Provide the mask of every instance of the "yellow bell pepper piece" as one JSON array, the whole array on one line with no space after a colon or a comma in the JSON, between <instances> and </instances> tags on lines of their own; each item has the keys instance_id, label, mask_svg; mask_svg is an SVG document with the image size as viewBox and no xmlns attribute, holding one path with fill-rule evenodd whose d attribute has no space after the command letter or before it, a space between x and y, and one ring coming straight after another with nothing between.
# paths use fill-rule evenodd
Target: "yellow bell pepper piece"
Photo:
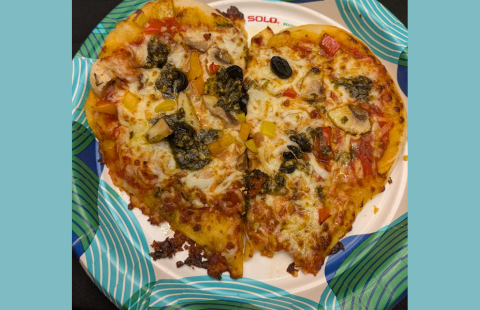
<instances>
[{"instance_id":1,"label":"yellow bell pepper piece","mask_svg":"<svg viewBox=\"0 0 480 310\"><path fill-rule=\"evenodd\" d=\"M253 140L254 139L251 139L246 142L247 149L248 148L250 150L255 153L258 153L258 149Z\"/></svg>"},{"instance_id":2,"label":"yellow bell pepper piece","mask_svg":"<svg viewBox=\"0 0 480 310\"><path fill-rule=\"evenodd\" d=\"M204 91L204 86L205 82L202 75L203 75L203 71L198 52L194 51L190 54L190 59L189 64L190 68L187 74L187 77L191 85L198 95L204 94L205 90Z\"/></svg>"},{"instance_id":3,"label":"yellow bell pepper piece","mask_svg":"<svg viewBox=\"0 0 480 310\"><path fill-rule=\"evenodd\" d=\"M245 113L238 113L240 114L236 114L236 118L237 118L239 122L244 123L246 122L246 118Z\"/></svg>"},{"instance_id":4,"label":"yellow bell pepper piece","mask_svg":"<svg viewBox=\"0 0 480 310\"><path fill-rule=\"evenodd\" d=\"M114 115L118 114L117 108L115 103L111 102L107 102L99 101L96 105L92 106L92 110L99 112L105 113L109 114Z\"/></svg>"},{"instance_id":5,"label":"yellow bell pepper piece","mask_svg":"<svg viewBox=\"0 0 480 310\"><path fill-rule=\"evenodd\" d=\"M223 153L222 148L219 142L220 141L217 141L213 142L207 146L210 152L215 156L217 156Z\"/></svg>"},{"instance_id":6,"label":"yellow bell pepper piece","mask_svg":"<svg viewBox=\"0 0 480 310\"><path fill-rule=\"evenodd\" d=\"M137 13L136 18L135 16L134 21L138 26L143 27L147 21L148 19L146 15L140 10L138 10Z\"/></svg>"},{"instance_id":7,"label":"yellow bell pepper piece","mask_svg":"<svg viewBox=\"0 0 480 310\"><path fill-rule=\"evenodd\" d=\"M230 134L226 134L216 141L208 145L208 147L210 151L214 156L218 156L225 152L231 144L232 144L236 141L234 137Z\"/></svg>"},{"instance_id":8,"label":"yellow bell pepper piece","mask_svg":"<svg viewBox=\"0 0 480 310\"><path fill-rule=\"evenodd\" d=\"M176 105L176 101L172 99L170 99L162 102L155 107L155 112L166 111L170 111L174 110Z\"/></svg>"},{"instance_id":9,"label":"yellow bell pepper piece","mask_svg":"<svg viewBox=\"0 0 480 310\"><path fill-rule=\"evenodd\" d=\"M239 136L242 140L246 141L248 138L250 132L251 126L251 125L247 123L243 123L241 126L240 133L239 131Z\"/></svg>"},{"instance_id":10,"label":"yellow bell pepper piece","mask_svg":"<svg viewBox=\"0 0 480 310\"><path fill-rule=\"evenodd\" d=\"M128 91L125 94L123 99L122 102L126 109L127 108L130 112L134 113L136 110L137 106L140 101L140 98Z\"/></svg>"},{"instance_id":11,"label":"yellow bell pepper piece","mask_svg":"<svg viewBox=\"0 0 480 310\"><path fill-rule=\"evenodd\" d=\"M270 138L274 138L275 136L275 131L276 127L274 123L269 121L263 121L261 125L260 132L266 136Z\"/></svg>"},{"instance_id":12,"label":"yellow bell pepper piece","mask_svg":"<svg viewBox=\"0 0 480 310\"><path fill-rule=\"evenodd\" d=\"M229 134L224 135L217 141L219 141L221 146L225 148L227 148L236 141L234 137L229 133Z\"/></svg>"},{"instance_id":13,"label":"yellow bell pepper piece","mask_svg":"<svg viewBox=\"0 0 480 310\"><path fill-rule=\"evenodd\" d=\"M188 72L188 80L192 81L198 77L202 76L203 72L202 65L201 65L198 52L193 51L190 56L190 68Z\"/></svg>"}]
</instances>

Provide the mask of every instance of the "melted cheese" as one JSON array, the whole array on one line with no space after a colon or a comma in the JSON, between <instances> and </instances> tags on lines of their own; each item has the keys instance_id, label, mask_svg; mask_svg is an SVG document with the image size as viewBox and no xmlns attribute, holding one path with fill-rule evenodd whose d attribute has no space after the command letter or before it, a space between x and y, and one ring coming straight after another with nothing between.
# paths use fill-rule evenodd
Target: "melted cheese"
<instances>
[{"instance_id":1,"label":"melted cheese","mask_svg":"<svg viewBox=\"0 0 480 310\"><path fill-rule=\"evenodd\" d=\"M183 69L185 64L188 62L189 58L189 54L181 44L176 44L175 47L168 56L167 62L175 66L176 68Z\"/></svg>"},{"instance_id":2,"label":"melted cheese","mask_svg":"<svg viewBox=\"0 0 480 310\"><path fill-rule=\"evenodd\" d=\"M195 173L191 173L193 174L190 174L186 177L182 178L181 180L186 186L191 187L196 187L205 192L207 192L212 185L216 182L214 177L213 179L213 177L205 179L203 178L199 178Z\"/></svg>"},{"instance_id":3,"label":"melted cheese","mask_svg":"<svg viewBox=\"0 0 480 310\"><path fill-rule=\"evenodd\" d=\"M241 171L236 171L232 173L227 177L224 180L221 184L217 186L213 193L216 194L222 193L223 192L228 188L231 186L232 182L236 181L237 180L241 180L243 175Z\"/></svg>"},{"instance_id":4,"label":"melted cheese","mask_svg":"<svg viewBox=\"0 0 480 310\"><path fill-rule=\"evenodd\" d=\"M329 178L330 174L323 168L318 164L317 160L313 159L309 161L309 162L315 172L319 175L325 180Z\"/></svg>"}]
</instances>

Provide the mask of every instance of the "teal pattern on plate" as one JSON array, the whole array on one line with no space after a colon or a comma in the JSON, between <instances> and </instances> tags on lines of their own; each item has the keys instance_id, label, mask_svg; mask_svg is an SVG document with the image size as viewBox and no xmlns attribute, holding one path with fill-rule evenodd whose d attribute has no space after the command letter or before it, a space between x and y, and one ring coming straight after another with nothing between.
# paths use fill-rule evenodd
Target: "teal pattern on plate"
<instances>
[{"instance_id":1,"label":"teal pattern on plate","mask_svg":"<svg viewBox=\"0 0 480 310\"><path fill-rule=\"evenodd\" d=\"M72 104L73 108L72 113L72 121L78 123L82 125L90 131L91 130L86 119L85 113L83 108L89 92L90 90L90 84L88 78L89 73L92 65L95 60L83 57L79 57L75 56L72 62L73 63L72 74Z\"/></svg>"},{"instance_id":2,"label":"teal pattern on plate","mask_svg":"<svg viewBox=\"0 0 480 310\"><path fill-rule=\"evenodd\" d=\"M122 198L104 181L100 179L98 194L98 206L99 226L93 241L85 252L86 266L92 279L106 296L119 308L136 292L148 283L155 281L155 276L149 252L149 248L138 220Z\"/></svg>"},{"instance_id":3,"label":"teal pattern on plate","mask_svg":"<svg viewBox=\"0 0 480 310\"><path fill-rule=\"evenodd\" d=\"M392 63L397 64L401 53L408 46L408 31L400 21L376 0L335 0L338 8L343 19L352 33L368 45L369 48L379 57Z\"/></svg>"},{"instance_id":4,"label":"teal pattern on plate","mask_svg":"<svg viewBox=\"0 0 480 310\"><path fill-rule=\"evenodd\" d=\"M318 303L303 297L292 295L284 290L249 278L243 278L235 280L226 275L222 275L222 280L219 281L208 276L189 277L180 279L162 279L144 286L140 291L135 293L124 305L124 309L134 309L138 310L155 309L210 309L214 308L227 309L311 309L315 310L320 309Z\"/></svg>"}]
</instances>

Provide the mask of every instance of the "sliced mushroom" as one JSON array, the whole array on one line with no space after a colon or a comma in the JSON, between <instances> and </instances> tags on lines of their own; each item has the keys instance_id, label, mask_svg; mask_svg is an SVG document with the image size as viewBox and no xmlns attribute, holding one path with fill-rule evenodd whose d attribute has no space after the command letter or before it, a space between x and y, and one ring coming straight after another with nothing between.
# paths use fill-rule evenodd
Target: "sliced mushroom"
<instances>
[{"instance_id":1,"label":"sliced mushroom","mask_svg":"<svg viewBox=\"0 0 480 310\"><path fill-rule=\"evenodd\" d=\"M160 141L171 134L173 132L172 130L164 119L162 118L154 125L148 130L146 135L147 141L151 143L155 143Z\"/></svg>"},{"instance_id":2,"label":"sliced mushroom","mask_svg":"<svg viewBox=\"0 0 480 310\"><path fill-rule=\"evenodd\" d=\"M238 170L244 170L248 169L248 160L247 151L244 152L236 158L236 165Z\"/></svg>"},{"instance_id":3,"label":"sliced mushroom","mask_svg":"<svg viewBox=\"0 0 480 310\"><path fill-rule=\"evenodd\" d=\"M214 96L209 95L205 95L203 96L202 96L204 104L211 113L221 118L224 122L226 127L230 126L234 126L238 124L239 123L237 119L229 112L225 110L221 107L217 105L218 99Z\"/></svg>"},{"instance_id":4,"label":"sliced mushroom","mask_svg":"<svg viewBox=\"0 0 480 310\"><path fill-rule=\"evenodd\" d=\"M182 92L178 94L178 104L179 108L183 108L185 112L185 122L191 126L198 132L202 127L200 123L196 114L195 109L187 95L183 92Z\"/></svg>"},{"instance_id":5,"label":"sliced mushroom","mask_svg":"<svg viewBox=\"0 0 480 310\"><path fill-rule=\"evenodd\" d=\"M300 88L300 95L303 100L310 101L318 101L325 97L323 90L323 81L322 83L323 76L322 72L316 68L312 68L307 74L304 78L302 84Z\"/></svg>"},{"instance_id":6,"label":"sliced mushroom","mask_svg":"<svg viewBox=\"0 0 480 310\"><path fill-rule=\"evenodd\" d=\"M101 60L97 60L97 61L93 63L90 73L90 77L89 77L92 90L94 91L94 93L100 97L103 97L109 85L115 81L115 74L108 68L104 65Z\"/></svg>"},{"instance_id":7,"label":"sliced mushroom","mask_svg":"<svg viewBox=\"0 0 480 310\"><path fill-rule=\"evenodd\" d=\"M189 47L200 51L203 52L207 51L209 45L207 41L199 41L188 37L184 35L184 38L185 42Z\"/></svg>"},{"instance_id":8,"label":"sliced mushroom","mask_svg":"<svg viewBox=\"0 0 480 310\"><path fill-rule=\"evenodd\" d=\"M336 126L350 134L354 134L354 135L367 133L371 130L372 126L370 121L368 112L364 110L357 106L351 105L347 105L332 110L328 112L328 116Z\"/></svg>"},{"instance_id":9,"label":"sliced mushroom","mask_svg":"<svg viewBox=\"0 0 480 310\"><path fill-rule=\"evenodd\" d=\"M213 47L208 50L207 55L207 64L209 64L213 63L216 65L228 66L231 65L231 58L227 50L221 49L217 47Z\"/></svg>"}]
</instances>

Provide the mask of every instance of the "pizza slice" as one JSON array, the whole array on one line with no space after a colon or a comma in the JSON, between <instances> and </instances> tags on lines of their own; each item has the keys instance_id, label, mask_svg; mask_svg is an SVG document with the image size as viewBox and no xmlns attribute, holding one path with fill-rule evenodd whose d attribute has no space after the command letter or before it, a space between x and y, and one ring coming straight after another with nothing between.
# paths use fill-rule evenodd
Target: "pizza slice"
<instances>
[{"instance_id":1,"label":"pizza slice","mask_svg":"<svg viewBox=\"0 0 480 310\"><path fill-rule=\"evenodd\" d=\"M394 83L384 67L364 43L347 32L332 26L308 25L287 29L275 35L269 27L252 38L245 81L249 97L246 120L251 127L250 138L246 143L248 148L249 168L244 175L246 195L246 257L252 257L255 251L270 257L283 249L293 256L296 267L307 273L318 274L325 260L343 236L351 230L356 217L368 201L385 190L385 185L406 140L406 111Z\"/></svg>"},{"instance_id":2,"label":"pizza slice","mask_svg":"<svg viewBox=\"0 0 480 310\"><path fill-rule=\"evenodd\" d=\"M237 166L245 162L245 145L239 134L245 120L246 100L242 85L247 53L247 38L243 28L244 16L233 6L224 14L200 2L189 0L161 0L149 3L116 26L106 39L97 61L93 64L90 75L91 88L85 107L88 122L99 141L101 154L114 184L130 196L130 207L140 208L154 226L166 220L174 229L205 249L220 268L212 268L212 276L218 278L222 272L228 270L233 278L241 277L243 272L243 228L244 198L242 193L243 177Z\"/></svg>"}]
</instances>

